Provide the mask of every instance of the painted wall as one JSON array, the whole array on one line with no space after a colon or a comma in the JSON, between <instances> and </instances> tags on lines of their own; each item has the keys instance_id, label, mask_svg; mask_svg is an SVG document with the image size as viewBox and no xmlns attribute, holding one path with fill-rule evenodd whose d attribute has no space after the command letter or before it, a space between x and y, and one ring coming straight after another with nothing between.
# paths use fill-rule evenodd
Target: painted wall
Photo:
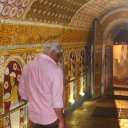
<instances>
[{"instance_id":1,"label":"painted wall","mask_svg":"<svg viewBox=\"0 0 128 128\"><path fill-rule=\"evenodd\" d=\"M39 26L21 25L7 24L3 23L5 24L0 24L0 38L1 36L0 45L0 93L0 114L5 116L0 119L0 124L3 128L11 126L13 128L25 127L25 128L29 127L26 121L27 119L27 107L22 105L21 99L19 95L18 88L19 79L24 65L35 58L42 50L42 45L44 41L50 38L54 38L60 41L64 48L63 59L61 65L64 69L66 81L64 88L65 88L64 93L65 109L67 109L79 100L83 96L90 91L90 54L90 47L85 47L87 44L88 32L82 30L67 28L60 28L44 26L43 27ZM18 106L22 106L21 108L9 115L3 115ZM17 121L14 121L14 116L16 117Z\"/></svg>"},{"instance_id":2,"label":"painted wall","mask_svg":"<svg viewBox=\"0 0 128 128\"><path fill-rule=\"evenodd\" d=\"M56 38L62 42L82 42L86 43L88 35L88 32L87 32L83 30L75 29L66 28L62 27L62 28L57 27L59 28L52 26L54 27L43 26L39 26L33 25L33 26L28 24L26 25L19 25L9 24L3 23L5 24L0 24L0 45L4 46L11 45L30 44L34 44L41 43L45 42L43 41L50 38Z\"/></svg>"}]
</instances>

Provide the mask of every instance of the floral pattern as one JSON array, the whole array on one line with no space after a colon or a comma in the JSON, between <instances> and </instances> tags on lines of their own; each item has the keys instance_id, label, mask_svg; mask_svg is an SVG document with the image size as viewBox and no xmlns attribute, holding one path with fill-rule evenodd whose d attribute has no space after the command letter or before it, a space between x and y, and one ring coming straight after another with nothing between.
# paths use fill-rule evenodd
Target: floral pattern
<instances>
[{"instance_id":1,"label":"floral pattern","mask_svg":"<svg viewBox=\"0 0 128 128\"><path fill-rule=\"evenodd\" d=\"M13 70L17 70L17 64L15 62L13 65Z\"/></svg>"},{"instance_id":2,"label":"floral pattern","mask_svg":"<svg viewBox=\"0 0 128 128\"><path fill-rule=\"evenodd\" d=\"M0 63L4 63L5 59L5 57L4 56L0 56Z\"/></svg>"},{"instance_id":3,"label":"floral pattern","mask_svg":"<svg viewBox=\"0 0 128 128\"><path fill-rule=\"evenodd\" d=\"M0 0L0 14L3 16L11 17L15 17L20 18L23 14L27 6L29 5L30 1L31 0Z\"/></svg>"},{"instance_id":4,"label":"floral pattern","mask_svg":"<svg viewBox=\"0 0 128 128\"><path fill-rule=\"evenodd\" d=\"M4 88L7 89L9 86L8 82L6 81L4 84Z\"/></svg>"},{"instance_id":5,"label":"floral pattern","mask_svg":"<svg viewBox=\"0 0 128 128\"><path fill-rule=\"evenodd\" d=\"M2 12L3 17L4 16L8 15L11 9L11 6L5 6Z\"/></svg>"},{"instance_id":6,"label":"floral pattern","mask_svg":"<svg viewBox=\"0 0 128 128\"><path fill-rule=\"evenodd\" d=\"M18 10L17 14L17 18L21 17L24 11L24 9L22 8Z\"/></svg>"},{"instance_id":7,"label":"floral pattern","mask_svg":"<svg viewBox=\"0 0 128 128\"><path fill-rule=\"evenodd\" d=\"M16 15L18 8L17 7L13 7L10 12L10 17L14 17Z\"/></svg>"}]
</instances>

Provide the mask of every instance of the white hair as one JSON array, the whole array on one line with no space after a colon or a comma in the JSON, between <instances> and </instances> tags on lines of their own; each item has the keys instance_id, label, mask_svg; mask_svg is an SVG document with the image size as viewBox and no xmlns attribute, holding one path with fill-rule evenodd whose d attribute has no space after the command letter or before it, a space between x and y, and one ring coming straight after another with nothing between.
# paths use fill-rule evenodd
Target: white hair
<instances>
[{"instance_id":1,"label":"white hair","mask_svg":"<svg viewBox=\"0 0 128 128\"><path fill-rule=\"evenodd\" d=\"M45 41L47 42L43 44L43 47L44 51L49 53L50 52L53 50L55 50L57 52L62 52L62 47L58 41L56 40L47 40L49 41Z\"/></svg>"}]
</instances>

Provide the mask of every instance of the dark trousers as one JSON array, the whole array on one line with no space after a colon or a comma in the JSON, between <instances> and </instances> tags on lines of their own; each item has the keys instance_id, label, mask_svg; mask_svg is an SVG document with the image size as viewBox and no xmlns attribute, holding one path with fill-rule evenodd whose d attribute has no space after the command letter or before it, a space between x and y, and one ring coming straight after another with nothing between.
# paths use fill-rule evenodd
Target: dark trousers
<instances>
[{"instance_id":1,"label":"dark trousers","mask_svg":"<svg viewBox=\"0 0 128 128\"><path fill-rule=\"evenodd\" d=\"M44 125L40 124L32 123L32 128L58 128L59 124L59 121L58 120L52 123L53 124Z\"/></svg>"}]
</instances>

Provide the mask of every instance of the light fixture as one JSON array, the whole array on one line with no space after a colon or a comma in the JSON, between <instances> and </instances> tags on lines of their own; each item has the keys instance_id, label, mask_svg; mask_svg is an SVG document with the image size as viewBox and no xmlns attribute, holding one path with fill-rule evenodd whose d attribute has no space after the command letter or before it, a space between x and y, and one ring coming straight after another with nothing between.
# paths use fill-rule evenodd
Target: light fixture
<instances>
[{"instance_id":1,"label":"light fixture","mask_svg":"<svg viewBox=\"0 0 128 128\"><path fill-rule=\"evenodd\" d=\"M74 102L75 104L75 100L74 99L70 99L69 102L73 104Z\"/></svg>"}]
</instances>

